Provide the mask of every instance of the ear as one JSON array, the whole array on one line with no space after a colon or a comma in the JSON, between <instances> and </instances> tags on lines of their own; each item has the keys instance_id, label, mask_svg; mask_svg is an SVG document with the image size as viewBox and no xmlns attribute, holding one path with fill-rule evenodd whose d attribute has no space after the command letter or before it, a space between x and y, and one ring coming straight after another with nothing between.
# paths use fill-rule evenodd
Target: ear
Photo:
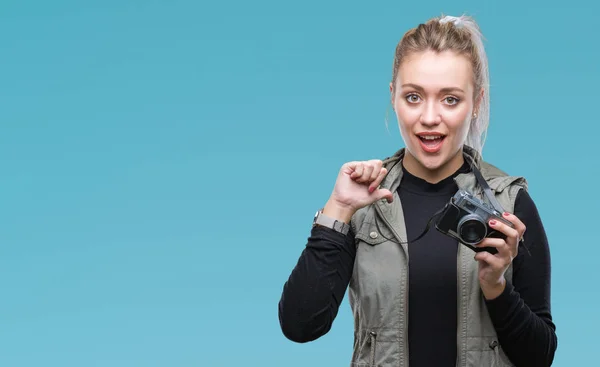
<instances>
[{"instance_id":1,"label":"ear","mask_svg":"<svg viewBox=\"0 0 600 367\"><path fill-rule=\"evenodd\" d=\"M392 106L394 105L393 94L393 84L391 81L389 85L390 95L390 99Z\"/></svg>"}]
</instances>

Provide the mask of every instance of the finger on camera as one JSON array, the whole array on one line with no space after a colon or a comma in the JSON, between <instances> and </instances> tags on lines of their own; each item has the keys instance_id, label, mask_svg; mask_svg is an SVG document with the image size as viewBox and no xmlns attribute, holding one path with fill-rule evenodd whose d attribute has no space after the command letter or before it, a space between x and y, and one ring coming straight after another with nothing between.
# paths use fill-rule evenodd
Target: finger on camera
<instances>
[{"instance_id":1,"label":"finger on camera","mask_svg":"<svg viewBox=\"0 0 600 367\"><path fill-rule=\"evenodd\" d=\"M500 238L485 237L481 242L480 242L475 246L478 247L482 247L480 248L487 247L494 247L498 249L507 245L505 240Z\"/></svg>"},{"instance_id":2,"label":"finger on camera","mask_svg":"<svg viewBox=\"0 0 600 367\"><path fill-rule=\"evenodd\" d=\"M507 262L510 262L511 260L510 252L508 250L506 246L503 247L499 247L497 253L493 253L486 251L481 251L475 254L475 260L483 260L487 263L494 268L499 269L505 266Z\"/></svg>"},{"instance_id":3,"label":"finger on camera","mask_svg":"<svg viewBox=\"0 0 600 367\"><path fill-rule=\"evenodd\" d=\"M493 254L486 251L481 251L483 252L478 252L474 257L474 259L478 261L482 261L486 263L490 266L495 269L501 269L504 265L504 261L499 257Z\"/></svg>"},{"instance_id":4,"label":"finger on camera","mask_svg":"<svg viewBox=\"0 0 600 367\"><path fill-rule=\"evenodd\" d=\"M502 257L511 256L511 249L505 240L500 238L492 238L488 237L481 241L481 242L475 246L481 248L489 247L496 248L498 253L492 255L498 257ZM482 251L485 252L487 251Z\"/></svg>"},{"instance_id":5,"label":"finger on camera","mask_svg":"<svg viewBox=\"0 0 600 367\"><path fill-rule=\"evenodd\" d=\"M511 213L506 212L502 214L504 218L512 223L517 231L520 235L519 237L523 236L524 232L525 234L526 227L525 225L518 217Z\"/></svg>"},{"instance_id":6,"label":"finger on camera","mask_svg":"<svg viewBox=\"0 0 600 367\"><path fill-rule=\"evenodd\" d=\"M504 234L509 238L519 238L519 232L514 228L513 228L499 220L495 220L494 219L490 220L489 225L496 230Z\"/></svg>"}]
</instances>

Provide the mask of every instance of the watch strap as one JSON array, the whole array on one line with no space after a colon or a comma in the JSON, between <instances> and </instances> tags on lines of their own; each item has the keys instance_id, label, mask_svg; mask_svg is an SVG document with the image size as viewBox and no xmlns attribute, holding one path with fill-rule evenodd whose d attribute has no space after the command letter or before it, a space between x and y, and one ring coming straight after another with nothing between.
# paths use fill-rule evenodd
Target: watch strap
<instances>
[{"instance_id":1,"label":"watch strap","mask_svg":"<svg viewBox=\"0 0 600 367\"><path fill-rule=\"evenodd\" d=\"M343 222L327 216L323 213L320 209L315 216L313 223L313 225L318 225L330 228L345 235L347 235L349 231L350 227L347 223Z\"/></svg>"}]
</instances>

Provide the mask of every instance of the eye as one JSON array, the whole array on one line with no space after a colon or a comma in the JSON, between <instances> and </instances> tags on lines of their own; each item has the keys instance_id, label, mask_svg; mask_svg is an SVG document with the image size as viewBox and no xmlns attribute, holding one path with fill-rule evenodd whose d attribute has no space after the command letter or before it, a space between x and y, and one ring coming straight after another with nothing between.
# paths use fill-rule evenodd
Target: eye
<instances>
[{"instance_id":1,"label":"eye","mask_svg":"<svg viewBox=\"0 0 600 367\"><path fill-rule=\"evenodd\" d=\"M414 94L409 94L405 97L407 101L407 102L412 103L418 103L420 99L420 97L418 95Z\"/></svg>"},{"instance_id":2,"label":"eye","mask_svg":"<svg viewBox=\"0 0 600 367\"><path fill-rule=\"evenodd\" d=\"M443 100L448 104L450 105L454 105L458 104L459 100L458 98L449 96L451 97L447 97Z\"/></svg>"}]
</instances>

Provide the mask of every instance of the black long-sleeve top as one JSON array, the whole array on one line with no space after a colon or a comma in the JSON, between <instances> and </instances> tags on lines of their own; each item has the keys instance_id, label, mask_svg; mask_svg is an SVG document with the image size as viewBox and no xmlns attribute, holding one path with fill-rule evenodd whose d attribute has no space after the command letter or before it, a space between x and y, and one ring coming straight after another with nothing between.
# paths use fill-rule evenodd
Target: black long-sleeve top
<instances>
[{"instance_id":1,"label":"black long-sleeve top","mask_svg":"<svg viewBox=\"0 0 600 367\"><path fill-rule=\"evenodd\" d=\"M514 213L528 227L524 245L528 251L521 247L513 263L513 281L507 282L504 292L494 300L486 301L487 308L498 335L499 341L508 358L517 366L551 366L558 343L550 307L550 280L551 266L548 242L537 208L527 192L522 189L516 199ZM417 241L409 244L409 362L411 367L432 366L456 366L457 291L456 260L457 242L433 229ZM353 232L345 236L329 228L316 226L312 230L305 248L284 287L279 306L279 319L284 336L295 342L313 341L329 331L336 316L352 275L356 251ZM404 212L408 238L414 238L421 233L430 217L448 201L458 188L453 180L453 176L470 169L466 164L453 175L433 185L405 171L398 191ZM436 340L436 353L431 353L431 340Z\"/></svg>"}]
</instances>

